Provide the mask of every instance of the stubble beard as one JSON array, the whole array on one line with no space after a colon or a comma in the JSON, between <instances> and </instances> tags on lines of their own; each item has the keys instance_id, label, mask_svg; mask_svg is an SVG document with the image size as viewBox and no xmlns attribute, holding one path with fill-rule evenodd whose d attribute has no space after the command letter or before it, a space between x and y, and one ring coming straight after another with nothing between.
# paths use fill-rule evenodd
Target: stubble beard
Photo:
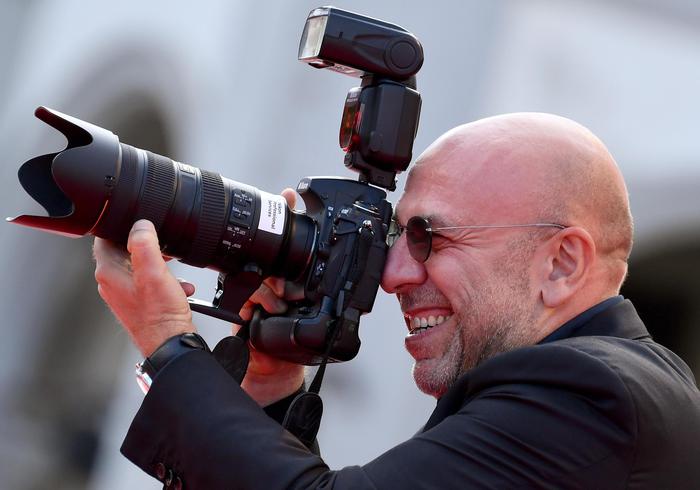
<instances>
[{"instance_id":1,"label":"stubble beard","mask_svg":"<svg viewBox=\"0 0 700 490\"><path fill-rule=\"evenodd\" d=\"M466 351L461 335L456 335L454 341L450 343L447 350L438 358L424 359L415 361L412 369L414 380L419 390L426 394L439 398L456 381L461 371L460 367L465 364L464 358Z\"/></svg>"}]
</instances>

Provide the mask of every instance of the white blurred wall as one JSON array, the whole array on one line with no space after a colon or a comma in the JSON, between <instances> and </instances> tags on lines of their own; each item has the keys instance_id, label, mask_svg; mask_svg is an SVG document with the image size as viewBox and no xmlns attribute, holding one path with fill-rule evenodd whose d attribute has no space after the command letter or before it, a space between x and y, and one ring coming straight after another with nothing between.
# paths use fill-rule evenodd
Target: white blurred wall
<instances>
[{"instance_id":1,"label":"white blurred wall","mask_svg":"<svg viewBox=\"0 0 700 490\"><path fill-rule=\"evenodd\" d=\"M16 170L25 159L60 147L62 140L31 115L36 106L45 105L112 129L134 130L133 137L164 145L171 157L271 191L279 191L307 175L347 174L336 138L345 94L358 81L333 73L314 70L296 61L298 41L307 13L318 4L306 0L293 2L146 2L6 1L0 4L0 207L7 216L38 210L16 181ZM424 101L415 155L441 133L462 122L501 112L542 111L559 113L587 125L607 143L627 177L637 224L637 245L641 255L678 240L700 245L700 140L697 136L700 116L700 8L695 2L595 1L580 0L385 2L351 0L336 5L397 23L414 32L423 43L426 59L417 81ZM119 455L118 446L142 398L133 379L133 364L139 357L98 299L92 281L88 239L76 242L5 224L0 229L4 286L0 311L0 425L0 487L10 490L46 487L108 489L160 487ZM372 313L362 323L363 348L355 361L329 368L323 392L326 406L320 439L323 454L330 467L364 463L413 434L427 418L435 402L417 392L411 380L409 356L403 350L404 325L394 299L381 294ZM205 297L214 289L215 273L174 265L178 275L192 279ZM196 321L212 345L228 331L221 322L199 316ZM60 471L83 454L97 455L73 476ZM137 126L144 112L160 122L157 133ZM65 432L73 419L86 420L85 427ZM66 438L80 442L65 446Z\"/></svg>"}]
</instances>

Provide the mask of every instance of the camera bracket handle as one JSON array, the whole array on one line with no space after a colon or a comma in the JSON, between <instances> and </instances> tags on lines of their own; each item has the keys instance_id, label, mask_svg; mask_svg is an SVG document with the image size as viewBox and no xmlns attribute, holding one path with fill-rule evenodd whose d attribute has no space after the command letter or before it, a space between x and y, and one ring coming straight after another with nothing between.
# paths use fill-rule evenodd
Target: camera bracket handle
<instances>
[{"instance_id":1,"label":"camera bracket handle","mask_svg":"<svg viewBox=\"0 0 700 490\"><path fill-rule=\"evenodd\" d=\"M238 313L250 296L256 291L263 281L263 272L257 264L249 263L244 266L239 273L220 273L217 282L217 287L213 301L209 302L194 298L187 298L191 309L196 312L241 325L248 325L248 321L242 319Z\"/></svg>"}]
</instances>

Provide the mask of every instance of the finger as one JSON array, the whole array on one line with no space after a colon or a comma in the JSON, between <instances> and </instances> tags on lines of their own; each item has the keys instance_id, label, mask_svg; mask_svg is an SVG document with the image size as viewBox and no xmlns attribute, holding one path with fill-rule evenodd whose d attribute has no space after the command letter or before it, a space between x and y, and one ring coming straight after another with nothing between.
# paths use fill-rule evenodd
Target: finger
<instances>
[{"instance_id":1,"label":"finger","mask_svg":"<svg viewBox=\"0 0 700 490\"><path fill-rule=\"evenodd\" d=\"M159 245L157 234L153 225L149 220L138 220L133 226L130 232L127 244L127 248L131 255L131 260L135 278L141 274L154 275L159 275L167 268L163 259Z\"/></svg>"},{"instance_id":2,"label":"finger","mask_svg":"<svg viewBox=\"0 0 700 490\"><path fill-rule=\"evenodd\" d=\"M179 283L186 295L188 297L192 296L195 292L196 289L194 284L190 283L183 279L179 278L177 278L177 279Z\"/></svg>"},{"instance_id":3,"label":"finger","mask_svg":"<svg viewBox=\"0 0 700 490\"><path fill-rule=\"evenodd\" d=\"M113 242L97 237L96 236L93 245L93 257L95 261L108 262L112 262L116 265L120 265L126 269L130 268L130 256L124 247Z\"/></svg>"},{"instance_id":4,"label":"finger","mask_svg":"<svg viewBox=\"0 0 700 490\"><path fill-rule=\"evenodd\" d=\"M276 295L270 288L262 284L249 299L250 302L257 304L263 307L263 309L269 313L273 314L284 313L287 309L287 303Z\"/></svg>"},{"instance_id":5,"label":"finger","mask_svg":"<svg viewBox=\"0 0 700 490\"><path fill-rule=\"evenodd\" d=\"M265 311L272 314L276 314L283 313L287 310L288 306L286 302L280 299L268 288L263 285L246 301L239 311L239 315L243 320L248 321L252 318L254 312L257 307L262 306ZM240 325L233 324L233 331L234 335L240 328Z\"/></svg>"},{"instance_id":6,"label":"finger","mask_svg":"<svg viewBox=\"0 0 700 490\"><path fill-rule=\"evenodd\" d=\"M262 283L267 286L277 297L281 298L285 298L285 281L283 278L275 277L267 277Z\"/></svg>"},{"instance_id":7,"label":"finger","mask_svg":"<svg viewBox=\"0 0 700 490\"><path fill-rule=\"evenodd\" d=\"M294 209L296 202L297 198L296 197L296 193L293 189L289 188L285 188L281 193L282 196L286 199L288 206L292 209Z\"/></svg>"},{"instance_id":8,"label":"finger","mask_svg":"<svg viewBox=\"0 0 700 490\"><path fill-rule=\"evenodd\" d=\"M130 287L131 281L131 274L128 267L129 260L128 255L123 249L108 241L96 237L93 247L93 255L96 263L95 272L95 280L101 285L103 289L113 289L115 288L125 290Z\"/></svg>"},{"instance_id":9,"label":"finger","mask_svg":"<svg viewBox=\"0 0 700 490\"><path fill-rule=\"evenodd\" d=\"M128 270L109 262L97 262L94 275L96 282L104 288L111 290L121 290L126 291L130 289L132 284L132 277Z\"/></svg>"},{"instance_id":10,"label":"finger","mask_svg":"<svg viewBox=\"0 0 700 490\"><path fill-rule=\"evenodd\" d=\"M252 318L254 310L258 305L257 303L254 303L248 299L239 312L239 315L243 320L248 321Z\"/></svg>"},{"instance_id":11,"label":"finger","mask_svg":"<svg viewBox=\"0 0 700 490\"><path fill-rule=\"evenodd\" d=\"M268 277L263 282L263 284L270 288L275 295L285 300L299 300L304 299L304 286L305 285L290 281L286 281L282 278L276 277Z\"/></svg>"}]
</instances>

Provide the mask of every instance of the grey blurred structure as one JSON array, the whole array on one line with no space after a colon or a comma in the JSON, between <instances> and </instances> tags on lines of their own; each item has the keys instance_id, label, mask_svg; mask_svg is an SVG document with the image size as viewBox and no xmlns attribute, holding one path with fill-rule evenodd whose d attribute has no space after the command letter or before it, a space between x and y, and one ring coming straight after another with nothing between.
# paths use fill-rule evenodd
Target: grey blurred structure
<instances>
[{"instance_id":1,"label":"grey blurred structure","mask_svg":"<svg viewBox=\"0 0 700 490\"><path fill-rule=\"evenodd\" d=\"M9 216L39 209L22 190L15 175L20 163L33 156L62 147L63 139L31 115L36 106L45 105L113 130L121 140L268 190L279 191L307 175L330 174L347 175L336 140L345 93L358 81L337 74L316 71L295 61L298 41L307 13L319 4L308 1L97 2L1 0L0 7L0 209ZM424 45L426 60L418 81L424 104L415 154L443 132L460 123L501 112L546 111L570 117L589 127L606 142L627 177L636 223L636 244L625 294L633 299L658 340L673 347L700 374L700 92L700 3L688 0L529 0L475 0L424 2L350 0L336 5L395 22L415 32ZM97 295L93 279L89 239L75 241L9 225L0 226L0 257L4 282L0 313L0 484L3 490L159 488L158 484L119 455L118 448L142 397L134 381L132 365L140 358ZM323 391L326 407L320 438L323 454L330 467L364 463L413 434L426 419L435 402L416 391L410 375L410 359L403 349L404 325L394 300L383 293L362 325L363 349L355 361L330 368ZM197 283L200 296L209 297L215 282L214 273L175 265L176 273ZM197 324L212 344L227 333L227 325L198 315Z\"/></svg>"}]
</instances>

